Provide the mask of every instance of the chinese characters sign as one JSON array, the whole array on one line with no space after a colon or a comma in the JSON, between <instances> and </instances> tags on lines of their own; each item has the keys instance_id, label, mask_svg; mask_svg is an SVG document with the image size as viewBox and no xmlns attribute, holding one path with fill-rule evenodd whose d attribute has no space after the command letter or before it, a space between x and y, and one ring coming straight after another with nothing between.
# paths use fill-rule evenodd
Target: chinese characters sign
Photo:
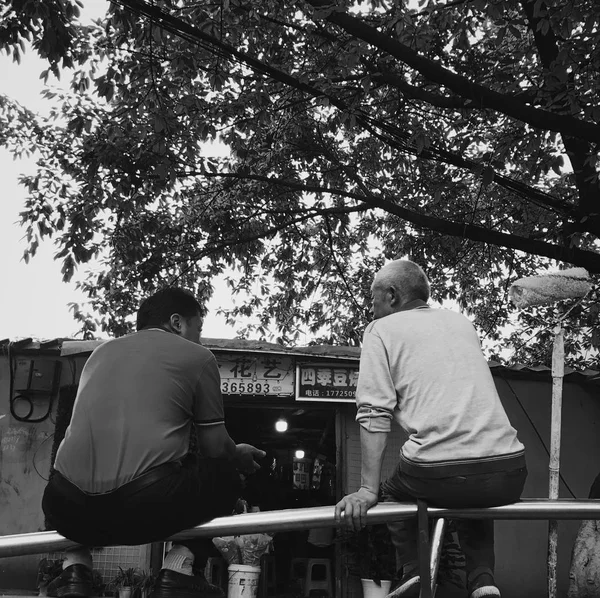
<instances>
[{"instance_id":1,"label":"chinese characters sign","mask_svg":"<svg viewBox=\"0 0 600 598\"><path fill-rule=\"evenodd\" d=\"M354 402L358 376L358 366L322 364L303 364L297 366L297 400L329 402Z\"/></svg>"},{"instance_id":2,"label":"chinese characters sign","mask_svg":"<svg viewBox=\"0 0 600 598\"><path fill-rule=\"evenodd\" d=\"M291 356L268 355L241 353L216 354L220 373L222 394L231 395L294 396L294 370Z\"/></svg>"}]
</instances>

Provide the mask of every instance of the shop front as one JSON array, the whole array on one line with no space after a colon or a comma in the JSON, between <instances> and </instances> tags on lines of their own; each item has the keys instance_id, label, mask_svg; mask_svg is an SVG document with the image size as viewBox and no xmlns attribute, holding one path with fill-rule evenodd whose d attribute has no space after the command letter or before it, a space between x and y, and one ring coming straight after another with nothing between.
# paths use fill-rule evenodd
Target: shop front
<instances>
[{"instance_id":1,"label":"shop front","mask_svg":"<svg viewBox=\"0 0 600 598\"><path fill-rule=\"evenodd\" d=\"M354 400L360 349L325 346L294 348L252 341L204 339L203 343L215 354L220 370L228 431L236 442L247 442L267 451L260 472L246 479L241 497L248 509L273 510L333 504L342 496L360 487L360 439ZM45 529L40 501L59 438L59 417L74 398L82 367L90 353L101 342L56 340L45 342L0 343L0 534L35 532ZM508 367L489 363L496 386L510 420L525 446L529 474L523 497L543 497L547 494L551 380L547 367ZM302 596L307 591L302 568L310 558L328 562L331 588L325 579L317 592L348 598L361 597L360 582L347 566L348 553L331 530L274 533L269 564L258 598ZM598 471L596 456L600 450L599 373L565 371L563 398L563 448L561 458L561 498L585 498ZM501 521L496 526L496 578L503 592L534 598L544 597L547 523L536 521ZM160 568L161 544L142 547L108 547L94 552L95 569L107 580L121 567ZM0 559L0 590L12 589L35 593L37 572L41 555ZM570 554L579 523L567 520L560 525L559 593L567 593ZM405 435L394 424L383 463L382 478L393 472Z\"/></svg>"},{"instance_id":2,"label":"shop front","mask_svg":"<svg viewBox=\"0 0 600 598\"><path fill-rule=\"evenodd\" d=\"M240 501L248 510L274 510L334 504L345 491L344 432L347 422L353 422L358 352L355 348L311 347L304 349L285 349L278 345L248 341L204 339L202 343L214 353L219 366L227 429L234 440L251 444L266 451L260 471L244 480ZM59 443L66 428L65 413L71 409L81 371L89 354L100 342L58 340L45 342L23 341L5 346L1 373L0 436L4 450L0 486L12 490L1 495L3 533L23 533L46 529L40 507L42 493ZM327 575L333 593L341 596L339 550L334 531L329 529L274 533L269 558L270 583L261 585L260 597L303 595L306 578L304 572L309 559L328 560ZM94 550L95 567L107 582L122 567L157 568L164 548L158 544L141 547L112 547ZM56 560L63 555L53 554L0 560L1 589L35 590L38 561L44 556Z\"/></svg>"},{"instance_id":3,"label":"shop front","mask_svg":"<svg viewBox=\"0 0 600 598\"><path fill-rule=\"evenodd\" d=\"M245 480L242 497L250 510L275 510L335 504L345 489L343 474L343 432L346 423L354 418L354 398L358 369L357 356L354 349L338 350L343 355L329 356L323 354L323 347L282 351L280 347L261 345L261 352L251 352L247 344L242 350L230 351L212 346L219 366L226 413L226 425L235 442L246 442L264 450L266 454L259 472ZM314 589L341 595L343 573L340 568L339 547L334 529L327 529L274 533L269 561L270 586L263 588L262 596L301 596L312 589L306 585L314 584ZM309 563L320 563L313 580L307 567Z\"/></svg>"}]
</instances>

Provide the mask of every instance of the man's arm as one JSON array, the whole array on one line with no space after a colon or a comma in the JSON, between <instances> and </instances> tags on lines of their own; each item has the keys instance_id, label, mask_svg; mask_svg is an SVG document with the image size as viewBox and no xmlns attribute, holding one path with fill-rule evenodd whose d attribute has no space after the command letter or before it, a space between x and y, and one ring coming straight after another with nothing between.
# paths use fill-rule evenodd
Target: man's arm
<instances>
[{"instance_id":1,"label":"man's arm","mask_svg":"<svg viewBox=\"0 0 600 598\"><path fill-rule=\"evenodd\" d=\"M205 458L220 458L233 459L235 456L235 444L229 435L224 423L209 425L196 425L196 431L199 451Z\"/></svg>"},{"instance_id":2,"label":"man's arm","mask_svg":"<svg viewBox=\"0 0 600 598\"><path fill-rule=\"evenodd\" d=\"M345 497L336 505L335 512L336 520L358 530L366 525L366 511L377 503L383 458L387 442L387 436L391 429L392 414L397 405L396 392L388 364L388 353L380 336L369 326L364 333L356 395L357 411L356 419L360 427L361 451L361 486L358 491Z\"/></svg>"},{"instance_id":3,"label":"man's arm","mask_svg":"<svg viewBox=\"0 0 600 598\"><path fill-rule=\"evenodd\" d=\"M221 423L208 426L196 426L197 438L199 451L205 458L222 458L234 461L238 470L247 475L253 473L261 467L255 460L264 457L266 453L248 444L236 444L230 436L224 424Z\"/></svg>"},{"instance_id":4,"label":"man's arm","mask_svg":"<svg viewBox=\"0 0 600 598\"><path fill-rule=\"evenodd\" d=\"M378 502L378 496L383 459L387 442L387 432L371 431L361 426L360 430L361 450L361 486L358 491L346 496L336 504L335 511L336 521L345 523L356 530L363 528L366 524L366 512Z\"/></svg>"},{"instance_id":5,"label":"man's arm","mask_svg":"<svg viewBox=\"0 0 600 598\"><path fill-rule=\"evenodd\" d=\"M263 458L267 453L248 444L236 444L230 436L224 424L224 416L223 401L220 386L220 376L216 360L213 355L207 362L201 376L198 380L194 398L194 420L199 452L206 458L223 458L235 461L236 469L245 474L251 474L261 468L255 460Z\"/></svg>"},{"instance_id":6,"label":"man's arm","mask_svg":"<svg viewBox=\"0 0 600 598\"><path fill-rule=\"evenodd\" d=\"M381 470L387 442L388 432L376 432L370 431L361 426L360 430L361 450L361 487L378 496L381 474Z\"/></svg>"}]
</instances>

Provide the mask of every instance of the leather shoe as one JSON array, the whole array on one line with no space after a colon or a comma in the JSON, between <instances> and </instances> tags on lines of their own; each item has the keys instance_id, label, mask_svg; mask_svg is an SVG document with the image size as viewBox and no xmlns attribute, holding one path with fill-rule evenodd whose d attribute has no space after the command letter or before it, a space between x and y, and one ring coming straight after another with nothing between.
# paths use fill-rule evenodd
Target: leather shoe
<instances>
[{"instance_id":1,"label":"leather shoe","mask_svg":"<svg viewBox=\"0 0 600 598\"><path fill-rule=\"evenodd\" d=\"M225 593L218 587L209 583L204 576L200 575L189 576L169 569L162 569L159 573L155 582L150 598L225 598Z\"/></svg>"},{"instance_id":2,"label":"leather shoe","mask_svg":"<svg viewBox=\"0 0 600 598\"><path fill-rule=\"evenodd\" d=\"M65 568L60 575L50 582L47 590L48 596L62 598L89 598L92 594L92 571L86 566L82 564L74 564Z\"/></svg>"}]
</instances>

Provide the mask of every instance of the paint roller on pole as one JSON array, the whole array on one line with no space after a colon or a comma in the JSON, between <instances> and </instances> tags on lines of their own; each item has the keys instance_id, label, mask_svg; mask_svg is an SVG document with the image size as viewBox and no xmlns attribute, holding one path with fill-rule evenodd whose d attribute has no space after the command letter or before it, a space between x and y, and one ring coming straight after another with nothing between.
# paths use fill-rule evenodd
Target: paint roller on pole
<instances>
[{"instance_id":1,"label":"paint roller on pole","mask_svg":"<svg viewBox=\"0 0 600 598\"><path fill-rule=\"evenodd\" d=\"M526 307L548 305L567 299L583 298L591 289L588 271L582 268L572 268L542 275L523 278L516 281L511 285L510 292L511 299L518 309L522 309ZM557 501L559 494L560 450L561 430L562 390L564 371L564 335L561 322L562 318L555 324L552 358L552 381L551 436L549 470L549 498ZM556 578L558 534L558 525L556 520L550 520L548 542L548 598L556 598L557 593Z\"/></svg>"}]
</instances>

